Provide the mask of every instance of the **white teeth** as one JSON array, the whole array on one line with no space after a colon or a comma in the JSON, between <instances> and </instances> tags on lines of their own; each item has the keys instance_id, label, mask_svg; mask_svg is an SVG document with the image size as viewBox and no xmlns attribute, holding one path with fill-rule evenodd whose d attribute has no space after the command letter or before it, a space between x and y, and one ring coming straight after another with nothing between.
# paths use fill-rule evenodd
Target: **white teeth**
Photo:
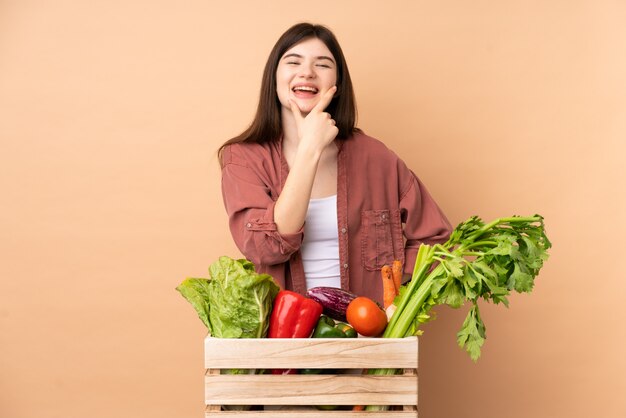
<instances>
[{"instance_id":1,"label":"white teeth","mask_svg":"<svg viewBox=\"0 0 626 418\"><path fill-rule=\"evenodd\" d=\"M317 92L317 89L313 88L314 87L302 86L297 86L292 89L295 91L304 91Z\"/></svg>"}]
</instances>

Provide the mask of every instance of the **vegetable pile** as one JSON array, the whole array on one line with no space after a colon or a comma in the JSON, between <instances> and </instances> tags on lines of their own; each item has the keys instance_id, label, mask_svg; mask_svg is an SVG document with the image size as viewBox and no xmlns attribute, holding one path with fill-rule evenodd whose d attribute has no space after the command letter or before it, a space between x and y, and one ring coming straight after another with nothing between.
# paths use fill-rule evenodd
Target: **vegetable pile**
<instances>
[{"instance_id":1,"label":"vegetable pile","mask_svg":"<svg viewBox=\"0 0 626 418\"><path fill-rule=\"evenodd\" d=\"M446 305L457 309L467 302L472 305L457 335L458 345L467 352L472 360L477 361L486 338L486 328L481 318L478 303L480 299L507 306L510 292L527 293L532 291L535 279L547 258L551 244L546 235L542 215L527 217L516 216L495 219L487 224L475 215L457 226L446 243L433 245L421 244L410 281L402 285L402 263L397 260L381 269L384 309L371 299L338 288L320 287L309 289L305 296L280 288L269 275L256 273L252 262L222 257L210 266L210 279L185 279L177 289L193 306L212 336L220 338L353 338L358 334L367 337L400 338L423 334L420 325L433 319L430 310L437 305ZM275 374L308 373L322 373L320 369L310 370L272 370ZM393 369L369 369L366 374L389 375L399 372ZM354 406L355 410L385 410L386 406ZM246 373L233 369L230 373ZM336 407L318 406L324 409Z\"/></svg>"},{"instance_id":2,"label":"vegetable pile","mask_svg":"<svg viewBox=\"0 0 626 418\"><path fill-rule=\"evenodd\" d=\"M280 289L269 274L256 274L253 263L244 259L236 260L224 256L210 266L211 279L186 279L177 289L193 306L213 337L229 338L265 337L268 331L270 314L274 315L272 328L277 331L275 336L305 337L312 332L321 313L340 321L347 322L364 336L379 336L383 329L382 338L398 338L421 334L420 325L432 319L430 311L435 305L447 305L457 309L468 301L472 306L457 336L459 346L465 349L474 361L479 359L486 336L478 305L479 298L508 306L508 297L512 291L523 293L532 291L535 279L548 255L551 244L546 235L542 215L527 217L515 216L496 219L486 224L476 215L458 225L444 244L420 245L411 280L401 286L402 267L399 261L381 269L383 283L385 307L389 321L386 325L375 302L340 289L322 287L309 289L306 298ZM297 311L306 306L315 306L314 312L302 327L305 315ZM286 332L288 326L299 330L298 334ZM272 313L273 302L281 308Z\"/></svg>"}]
</instances>

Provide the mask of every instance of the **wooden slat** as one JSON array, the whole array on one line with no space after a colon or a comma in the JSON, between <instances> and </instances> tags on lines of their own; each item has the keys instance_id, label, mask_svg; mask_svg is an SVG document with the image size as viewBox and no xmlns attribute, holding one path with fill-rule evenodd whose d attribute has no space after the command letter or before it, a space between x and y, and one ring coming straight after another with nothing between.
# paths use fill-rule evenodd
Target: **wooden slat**
<instances>
[{"instance_id":1,"label":"wooden slat","mask_svg":"<svg viewBox=\"0 0 626 418\"><path fill-rule=\"evenodd\" d=\"M247 369L296 368L417 368L418 350L417 337L393 339L373 338L340 339L224 339L206 337L205 342L205 368L236 368Z\"/></svg>"},{"instance_id":2,"label":"wooden slat","mask_svg":"<svg viewBox=\"0 0 626 418\"><path fill-rule=\"evenodd\" d=\"M222 409L220 405L207 405L206 408L206 412L218 412ZM211 375L219 375L220 373L220 369L207 369L205 374L206 376Z\"/></svg>"},{"instance_id":3,"label":"wooden slat","mask_svg":"<svg viewBox=\"0 0 626 418\"><path fill-rule=\"evenodd\" d=\"M418 387L417 376L404 376L400 375L382 376L356 375L205 375L205 400L207 405L417 405L417 397Z\"/></svg>"},{"instance_id":4,"label":"wooden slat","mask_svg":"<svg viewBox=\"0 0 626 418\"><path fill-rule=\"evenodd\" d=\"M268 418L272 417L283 418L417 418L418 415L416 411L411 412L407 411L382 411L378 412L368 411L361 412L351 411L303 411L234 411L208 412L204 413L206 418Z\"/></svg>"},{"instance_id":5,"label":"wooden slat","mask_svg":"<svg viewBox=\"0 0 626 418\"><path fill-rule=\"evenodd\" d=\"M417 380L417 370L415 369L404 369L403 371L403 375L406 376L412 376L416 378ZM417 406L415 405L404 405L403 408L404 411L417 411ZM416 405L418 401L417 396L416 395Z\"/></svg>"}]
</instances>

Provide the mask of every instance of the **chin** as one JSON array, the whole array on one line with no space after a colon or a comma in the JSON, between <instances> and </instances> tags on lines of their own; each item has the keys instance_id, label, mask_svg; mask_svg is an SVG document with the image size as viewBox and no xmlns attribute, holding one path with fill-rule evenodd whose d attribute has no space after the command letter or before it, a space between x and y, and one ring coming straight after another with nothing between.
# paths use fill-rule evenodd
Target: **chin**
<instances>
[{"instance_id":1,"label":"chin","mask_svg":"<svg viewBox=\"0 0 626 418\"><path fill-rule=\"evenodd\" d=\"M298 106L303 113L308 113L316 106L317 102L317 101L311 102L313 101L300 102L302 101L297 101Z\"/></svg>"}]
</instances>

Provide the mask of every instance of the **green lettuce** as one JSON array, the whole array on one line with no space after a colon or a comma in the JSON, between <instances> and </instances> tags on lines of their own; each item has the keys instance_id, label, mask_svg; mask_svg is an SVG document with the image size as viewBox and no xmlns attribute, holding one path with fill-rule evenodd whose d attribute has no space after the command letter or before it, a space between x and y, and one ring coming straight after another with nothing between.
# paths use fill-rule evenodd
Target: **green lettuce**
<instances>
[{"instance_id":1,"label":"green lettuce","mask_svg":"<svg viewBox=\"0 0 626 418\"><path fill-rule=\"evenodd\" d=\"M210 280L203 278L187 278L176 288L182 295L193 307L201 320L207 328L210 334L212 334L211 327L209 320L209 286Z\"/></svg>"},{"instance_id":2,"label":"green lettuce","mask_svg":"<svg viewBox=\"0 0 626 418\"><path fill-rule=\"evenodd\" d=\"M192 305L212 336L220 338L260 338L266 336L269 326L269 321L273 301L280 288L269 274L258 274L253 263L245 259L233 259L223 255L209 267L210 279L190 278L185 280L176 288Z\"/></svg>"}]
</instances>

